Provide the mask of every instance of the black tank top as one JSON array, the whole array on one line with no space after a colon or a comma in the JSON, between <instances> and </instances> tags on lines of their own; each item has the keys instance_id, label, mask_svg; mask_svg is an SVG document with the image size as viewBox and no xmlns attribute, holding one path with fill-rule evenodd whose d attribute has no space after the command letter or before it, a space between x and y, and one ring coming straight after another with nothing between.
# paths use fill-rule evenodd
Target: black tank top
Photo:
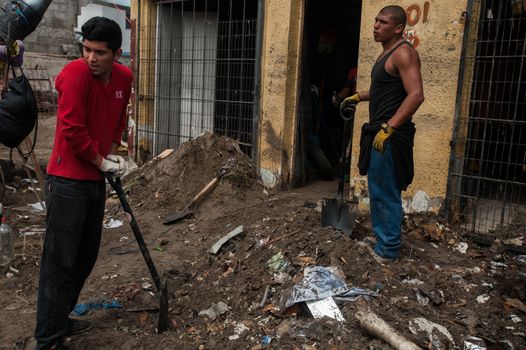
<instances>
[{"instance_id":1,"label":"black tank top","mask_svg":"<svg viewBox=\"0 0 526 350\"><path fill-rule=\"evenodd\" d=\"M370 117L369 120L371 123L378 122L384 122L390 119L394 114L407 96L401 78L388 73L385 68L385 63L395 50L402 45L407 44L411 45L407 41L403 40L390 51L380 60L374 64L371 73L371 78L369 106Z\"/></svg>"}]
</instances>

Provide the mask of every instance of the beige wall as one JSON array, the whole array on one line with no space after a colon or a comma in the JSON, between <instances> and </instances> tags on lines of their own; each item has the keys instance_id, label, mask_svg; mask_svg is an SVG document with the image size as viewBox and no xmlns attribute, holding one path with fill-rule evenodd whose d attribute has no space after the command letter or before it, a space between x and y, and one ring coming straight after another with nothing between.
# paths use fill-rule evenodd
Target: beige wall
<instances>
[{"instance_id":1,"label":"beige wall","mask_svg":"<svg viewBox=\"0 0 526 350\"><path fill-rule=\"evenodd\" d=\"M264 10L264 27L262 51L261 92L259 127L260 137L258 146L259 154L259 167L272 173L276 180L276 186L286 185L292 182L291 178L294 167L294 158L292 153L295 137L299 77L299 66L301 46L303 15L303 0L293 0L289 1L277 0L266 0Z\"/></svg>"},{"instance_id":2,"label":"beige wall","mask_svg":"<svg viewBox=\"0 0 526 350\"><path fill-rule=\"evenodd\" d=\"M374 42L372 35L374 18L382 7L393 4L402 6L413 14L407 21L413 24L406 27L409 35L413 37L422 62L422 73L426 100L414 116L414 120L417 130L414 149L415 169L415 179L404 196L410 196L420 189L432 197L445 197L447 181L451 139L454 117L455 100L457 92L458 72L464 26L462 15L467 6L467 0L396 1L372 0L363 2L360 41L360 51L358 73L358 91L369 90L371 66L382 50L381 44ZM358 108L355 129L353 164L353 175L357 175L356 165L360 127L368 119L368 104L363 102Z\"/></svg>"},{"instance_id":3,"label":"beige wall","mask_svg":"<svg viewBox=\"0 0 526 350\"><path fill-rule=\"evenodd\" d=\"M137 124L146 129L153 128L154 102L153 97L155 95L154 91L155 67L155 50L156 44L155 31L151 28L155 28L157 19L156 5L154 1L140 1L140 8L137 0L131 0L131 21L137 21L137 17L140 11L141 19L140 18L141 28L136 28L136 38L139 38L140 43L134 43L134 45L141 47L140 56L141 64L139 68L139 75L138 79L139 83L137 94L138 92L142 97L134 108L136 112L135 120ZM142 157L141 154L143 150L152 151L152 140L148 137L144 136L140 138L135 146L139 151L138 164L146 160L146 156Z\"/></svg>"}]
</instances>

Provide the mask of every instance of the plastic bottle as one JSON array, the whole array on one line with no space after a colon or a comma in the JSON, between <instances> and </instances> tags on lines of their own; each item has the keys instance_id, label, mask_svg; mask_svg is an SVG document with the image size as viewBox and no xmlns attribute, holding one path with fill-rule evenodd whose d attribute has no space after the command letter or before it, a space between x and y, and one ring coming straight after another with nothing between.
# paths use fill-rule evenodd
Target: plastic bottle
<instances>
[{"instance_id":1,"label":"plastic bottle","mask_svg":"<svg viewBox=\"0 0 526 350\"><path fill-rule=\"evenodd\" d=\"M0 227L0 267L9 264L13 260L14 256L13 231L11 227L7 222L7 218L2 217Z\"/></svg>"}]
</instances>

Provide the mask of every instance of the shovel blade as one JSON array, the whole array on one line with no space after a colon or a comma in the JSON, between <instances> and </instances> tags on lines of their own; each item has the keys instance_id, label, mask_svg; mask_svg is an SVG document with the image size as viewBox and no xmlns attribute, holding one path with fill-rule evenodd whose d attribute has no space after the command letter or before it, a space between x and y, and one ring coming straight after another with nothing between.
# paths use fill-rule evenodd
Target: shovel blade
<instances>
[{"instance_id":1,"label":"shovel blade","mask_svg":"<svg viewBox=\"0 0 526 350\"><path fill-rule=\"evenodd\" d=\"M337 199L329 199L324 202L322 209L322 227L330 226L334 228L350 235L353 230L355 225L356 213L352 211L348 204L344 203L340 203Z\"/></svg>"},{"instance_id":2,"label":"shovel blade","mask_svg":"<svg viewBox=\"0 0 526 350\"><path fill-rule=\"evenodd\" d=\"M193 213L193 211L187 208L180 211L174 213L165 219L163 222L164 225L169 225L174 223L178 221L187 217Z\"/></svg>"}]
</instances>

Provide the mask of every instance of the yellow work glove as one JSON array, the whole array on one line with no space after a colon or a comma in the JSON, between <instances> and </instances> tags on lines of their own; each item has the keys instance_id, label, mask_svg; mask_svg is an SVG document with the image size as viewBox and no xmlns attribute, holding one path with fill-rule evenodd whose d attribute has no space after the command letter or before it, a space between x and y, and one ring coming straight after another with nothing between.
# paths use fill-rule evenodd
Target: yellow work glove
<instances>
[{"instance_id":1,"label":"yellow work glove","mask_svg":"<svg viewBox=\"0 0 526 350\"><path fill-rule=\"evenodd\" d=\"M383 123L380 130L376 135L373 141L373 145L374 149L383 154L385 141L395 132L395 129L388 124L387 123Z\"/></svg>"},{"instance_id":2,"label":"yellow work glove","mask_svg":"<svg viewBox=\"0 0 526 350\"><path fill-rule=\"evenodd\" d=\"M356 108L357 103L361 102L360 101L359 93L355 93L355 94L351 96L344 99L340 106L340 110L344 113L354 113Z\"/></svg>"}]
</instances>

